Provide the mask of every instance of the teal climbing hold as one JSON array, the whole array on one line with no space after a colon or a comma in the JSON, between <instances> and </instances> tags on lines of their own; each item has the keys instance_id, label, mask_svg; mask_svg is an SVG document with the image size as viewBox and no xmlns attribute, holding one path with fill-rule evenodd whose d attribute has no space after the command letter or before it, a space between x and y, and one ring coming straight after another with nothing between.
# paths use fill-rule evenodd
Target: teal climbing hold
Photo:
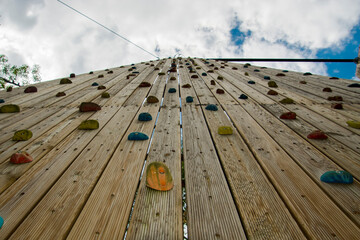
<instances>
[{"instance_id":1,"label":"teal climbing hold","mask_svg":"<svg viewBox=\"0 0 360 240\"><path fill-rule=\"evenodd\" d=\"M244 94L241 94L239 98L240 99L248 99L248 96Z\"/></svg>"},{"instance_id":2,"label":"teal climbing hold","mask_svg":"<svg viewBox=\"0 0 360 240\"><path fill-rule=\"evenodd\" d=\"M138 117L138 120L141 121L151 121L152 119L152 118L151 114L147 112L142 112L144 113L140 113Z\"/></svg>"},{"instance_id":3,"label":"teal climbing hold","mask_svg":"<svg viewBox=\"0 0 360 240\"><path fill-rule=\"evenodd\" d=\"M133 132L128 135L128 140L146 140L150 138L145 134L140 132L139 132Z\"/></svg>"},{"instance_id":4,"label":"teal climbing hold","mask_svg":"<svg viewBox=\"0 0 360 240\"><path fill-rule=\"evenodd\" d=\"M0 229L1 229L4 223L4 219L0 216Z\"/></svg>"},{"instance_id":5,"label":"teal climbing hold","mask_svg":"<svg viewBox=\"0 0 360 240\"><path fill-rule=\"evenodd\" d=\"M5 100L4 99L0 99L0 103L5 103Z\"/></svg>"},{"instance_id":6,"label":"teal climbing hold","mask_svg":"<svg viewBox=\"0 0 360 240\"><path fill-rule=\"evenodd\" d=\"M349 85L348 86L348 87L359 88L360 86L360 84L358 83L353 83Z\"/></svg>"},{"instance_id":7,"label":"teal climbing hold","mask_svg":"<svg viewBox=\"0 0 360 240\"><path fill-rule=\"evenodd\" d=\"M98 86L100 85L96 82L92 83L92 86Z\"/></svg>"},{"instance_id":8,"label":"teal climbing hold","mask_svg":"<svg viewBox=\"0 0 360 240\"><path fill-rule=\"evenodd\" d=\"M271 79L270 76L264 76L265 81L266 80L270 80Z\"/></svg>"},{"instance_id":9,"label":"teal climbing hold","mask_svg":"<svg viewBox=\"0 0 360 240\"><path fill-rule=\"evenodd\" d=\"M176 89L175 88L171 88L167 91L170 93L175 93L176 91Z\"/></svg>"},{"instance_id":10,"label":"teal climbing hold","mask_svg":"<svg viewBox=\"0 0 360 240\"><path fill-rule=\"evenodd\" d=\"M247 82L249 83L247 84L255 84L255 82L251 80Z\"/></svg>"},{"instance_id":11,"label":"teal climbing hold","mask_svg":"<svg viewBox=\"0 0 360 240\"><path fill-rule=\"evenodd\" d=\"M328 183L342 183L349 184L353 183L353 177L349 172L343 171L327 171L329 172L325 172L320 178L321 181Z\"/></svg>"},{"instance_id":12,"label":"teal climbing hold","mask_svg":"<svg viewBox=\"0 0 360 240\"><path fill-rule=\"evenodd\" d=\"M208 110L213 111L217 111L218 109L218 107L216 105L212 104L208 104L205 109Z\"/></svg>"},{"instance_id":13,"label":"teal climbing hold","mask_svg":"<svg viewBox=\"0 0 360 240\"><path fill-rule=\"evenodd\" d=\"M203 76L207 76L207 73L203 72L202 75Z\"/></svg>"},{"instance_id":14,"label":"teal climbing hold","mask_svg":"<svg viewBox=\"0 0 360 240\"><path fill-rule=\"evenodd\" d=\"M281 72L288 72L288 70L284 70Z\"/></svg>"},{"instance_id":15,"label":"teal climbing hold","mask_svg":"<svg viewBox=\"0 0 360 240\"><path fill-rule=\"evenodd\" d=\"M254 72L260 72L260 70L256 69L254 69Z\"/></svg>"},{"instance_id":16,"label":"teal climbing hold","mask_svg":"<svg viewBox=\"0 0 360 240\"><path fill-rule=\"evenodd\" d=\"M186 97L186 102L189 103L193 102L193 97L189 96Z\"/></svg>"}]
</instances>

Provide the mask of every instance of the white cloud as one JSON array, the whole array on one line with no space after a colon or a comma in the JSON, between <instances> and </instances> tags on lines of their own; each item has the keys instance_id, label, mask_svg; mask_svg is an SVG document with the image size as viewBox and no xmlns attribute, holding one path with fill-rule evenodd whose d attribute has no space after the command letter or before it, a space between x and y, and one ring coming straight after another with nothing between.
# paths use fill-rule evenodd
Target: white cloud
<instances>
[{"instance_id":1,"label":"white cloud","mask_svg":"<svg viewBox=\"0 0 360 240\"><path fill-rule=\"evenodd\" d=\"M330 1L318 0L297 0L293 1L281 0L272 1L260 0L255 2L250 0L234 1L194 1L186 0L175 2L162 0L146 1L135 0L129 1L113 1L107 0L99 1L63 1L79 10L153 53L157 47L162 58L180 53L184 56L211 57L313 57L320 48L341 48L352 27L359 22L360 6L357 0ZM153 57L102 28L54 0L38 0L34 1L16 0L2 0L10 11L2 13L0 32L0 46L11 62L15 61L19 64L25 63L30 65L37 64L41 65L41 71L44 81L65 76L72 72L79 73L155 59ZM308 71L320 74L326 74L325 64L302 64L274 63L267 66L300 71ZM243 46L239 47L232 45L230 32L236 19L241 20L240 30L245 32L249 30L253 34L245 39Z\"/></svg>"}]
</instances>

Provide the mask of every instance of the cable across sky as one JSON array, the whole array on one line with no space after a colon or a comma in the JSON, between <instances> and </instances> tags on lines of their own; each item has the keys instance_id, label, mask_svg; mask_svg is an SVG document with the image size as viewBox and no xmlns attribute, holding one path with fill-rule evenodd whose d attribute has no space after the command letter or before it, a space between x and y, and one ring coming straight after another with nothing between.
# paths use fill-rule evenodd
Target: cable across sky
<instances>
[{"instance_id":1,"label":"cable across sky","mask_svg":"<svg viewBox=\"0 0 360 240\"><path fill-rule=\"evenodd\" d=\"M122 36L116 32L112 30L95 20L79 11L69 5L65 3L60 0L56 0L65 6L69 8L74 11L90 20L95 23L107 30L119 37L128 42L132 44L142 50L156 58L159 59L159 57L146 50L140 46L136 44L128 39Z\"/></svg>"}]
</instances>

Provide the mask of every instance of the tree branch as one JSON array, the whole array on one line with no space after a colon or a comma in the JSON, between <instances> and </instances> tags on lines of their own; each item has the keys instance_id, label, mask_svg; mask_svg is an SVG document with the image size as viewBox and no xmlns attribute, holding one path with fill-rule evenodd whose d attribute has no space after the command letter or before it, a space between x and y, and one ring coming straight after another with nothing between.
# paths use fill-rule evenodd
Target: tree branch
<instances>
[{"instance_id":1,"label":"tree branch","mask_svg":"<svg viewBox=\"0 0 360 240\"><path fill-rule=\"evenodd\" d=\"M20 84L13 81L11 81L2 77L0 77L0 80L2 80L8 83L21 87L21 85Z\"/></svg>"}]
</instances>

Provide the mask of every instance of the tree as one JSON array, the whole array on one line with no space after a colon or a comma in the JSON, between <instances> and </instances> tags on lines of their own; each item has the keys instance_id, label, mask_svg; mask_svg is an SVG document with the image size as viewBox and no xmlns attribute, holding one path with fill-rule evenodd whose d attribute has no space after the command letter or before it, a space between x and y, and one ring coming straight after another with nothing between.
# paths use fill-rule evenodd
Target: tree
<instances>
[{"instance_id":1,"label":"tree","mask_svg":"<svg viewBox=\"0 0 360 240\"><path fill-rule=\"evenodd\" d=\"M34 65L31 69L28 65L24 64L20 66L12 65L8 63L8 59L5 55L1 54L0 55L0 89L2 88L6 88L8 83L9 84L16 85L16 86L27 85L33 82L39 82L41 81L41 77L39 72L40 70L40 66L38 65ZM31 74L31 78L29 81L29 74Z\"/></svg>"}]
</instances>

